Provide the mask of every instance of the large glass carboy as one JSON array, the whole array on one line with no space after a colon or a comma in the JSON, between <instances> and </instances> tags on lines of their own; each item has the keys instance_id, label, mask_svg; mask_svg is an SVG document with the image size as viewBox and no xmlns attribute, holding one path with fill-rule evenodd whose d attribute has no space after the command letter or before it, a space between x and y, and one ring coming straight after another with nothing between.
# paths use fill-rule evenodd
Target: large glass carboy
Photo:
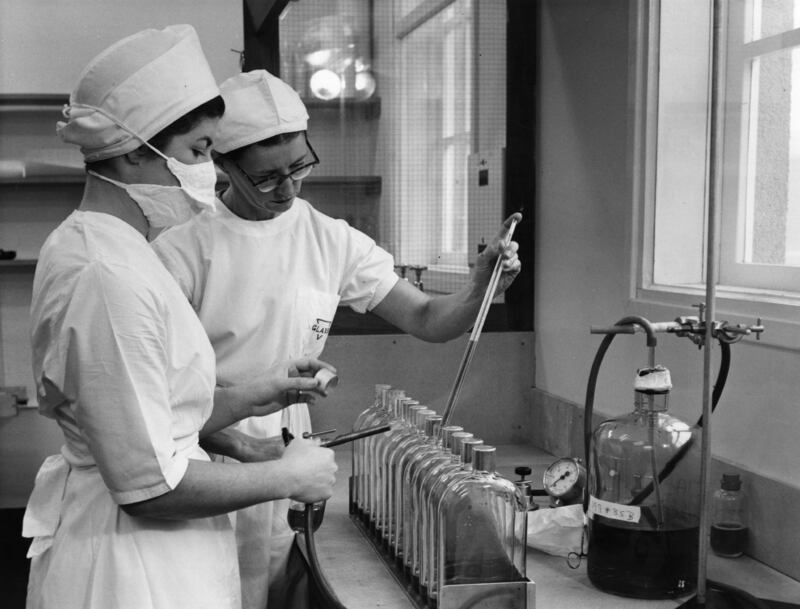
<instances>
[{"instance_id":1,"label":"large glass carboy","mask_svg":"<svg viewBox=\"0 0 800 609\"><path fill-rule=\"evenodd\" d=\"M668 369L660 366L638 370L634 386L634 412L604 422L593 432L590 455L588 576L593 584L604 591L629 597L653 599L676 597L691 592L696 584L700 498L699 435L696 428L667 413L669 391L672 387Z\"/></svg>"}]
</instances>

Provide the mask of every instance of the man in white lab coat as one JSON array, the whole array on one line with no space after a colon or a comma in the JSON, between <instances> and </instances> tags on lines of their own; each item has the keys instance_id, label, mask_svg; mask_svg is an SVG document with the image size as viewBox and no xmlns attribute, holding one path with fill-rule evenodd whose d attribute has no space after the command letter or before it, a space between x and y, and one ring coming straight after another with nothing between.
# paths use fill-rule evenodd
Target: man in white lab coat
<instances>
[{"instance_id":1,"label":"man in white lab coat","mask_svg":"<svg viewBox=\"0 0 800 609\"><path fill-rule=\"evenodd\" d=\"M432 298L405 281L398 281L392 256L365 234L314 209L308 202L297 197L303 180L319 161L306 135L308 115L299 95L286 84L262 69L235 76L219 86L227 106L217 134L217 164L229 175L230 185L221 195L222 203L215 212L201 214L188 223L165 232L152 245L192 303L214 347L217 359L218 384L235 384L247 380L276 361L299 356L317 357L323 349L337 306L344 303L360 314L370 310L402 330L427 341L445 342L462 334L474 323L498 253L504 258L498 293L506 289L520 270L516 243L499 245L515 215L508 219L491 245L478 257L471 284L456 293ZM283 606L276 591L293 536L286 522L287 505L274 501L237 512L237 530L244 608L264 609L271 584L271 608ZM283 425L297 435L311 428L306 404L300 403L272 416L240 421L237 431L262 440L279 435ZM260 457L236 452L243 436L230 432L217 437L217 451L244 459Z\"/></svg>"}]
</instances>

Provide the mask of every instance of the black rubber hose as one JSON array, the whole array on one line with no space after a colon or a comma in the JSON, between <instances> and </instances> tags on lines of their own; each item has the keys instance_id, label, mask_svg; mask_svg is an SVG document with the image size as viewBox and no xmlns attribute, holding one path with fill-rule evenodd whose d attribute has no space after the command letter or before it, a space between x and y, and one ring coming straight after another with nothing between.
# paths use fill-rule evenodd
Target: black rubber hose
<instances>
[{"instance_id":1,"label":"black rubber hose","mask_svg":"<svg viewBox=\"0 0 800 609\"><path fill-rule=\"evenodd\" d=\"M616 335L607 333L599 346L592 364L587 385L584 413L584 459L587 472L587 478L592 475L599 476L598 472L592 472L590 456L592 429L593 408L597 379L602 361L611 343ZM721 350L721 362L712 394L712 413L716 407L722 394L730 368L730 344L719 339ZM644 318L637 316L628 316L619 321L614 325L629 325L636 323L644 329L647 335L647 347L656 347L656 337L651 323ZM659 473L659 481L663 481L674 469L686 453L693 442L689 440L672 458ZM647 497L653 490L653 484L651 483L630 501L632 505L639 503ZM584 492L583 505L584 512L588 511L589 495L588 483ZM698 426L702 426L702 415L697 422ZM599 483L599 479L594 482L596 487Z\"/></svg>"},{"instance_id":2,"label":"black rubber hose","mask_svg":"<svg viewBox=\"0 0 800 609\"><path fill-rule=\"evenodd\" d=\"M607 334L603 339L596 353L591 369L587 386L584 413L584 461L587 472L587 478L592 474L590 462L591 439L593 432L592 428L593 406L597 379L601 363L615 335L611 334ZM584 512L588 511L589 496L588 483L584 490L583 507ZM595 482L595 487L599 485L599 480Z\"/></svg>"},{"instance_id":3,"label":"black rubber hose","mask_svg":"<svg viewBox=\"0 0 800 609\"><path fill-rule=\"evenodd\" d=\"M730 367L730 344L723 341L719 341L721 349L721 357L720 366L712 393L712 398L711 411L714 412L721 396L728 374ZM659 473L658 478L660 484L668 476L669 476L681 460L683 459L695 442L694 438L690 438L687 442L683 444L675 454L667 462ZM652 481L640 491L637 495L633 497L629 504L634 505L640 504L643 501L652 493L654 486ZM703 423L703 418L701 414L697 422L697 427L702 427Z\"/></svg>"},{"instance_id":4,"label":"black rubber hose","mask_svg":"<svg viewBox=\"0 0 800 609\"><path fill-rule=\"evenodd\" d=\"M314 508L313 504L306 504L305 509L305 534L307 555L312 578L318 589L324 609L346 609L346 607L340 602L323 573L318 560L314 539Z\"/></svg>"},{"instance_id":5,"label":"black rubber hose","mask_svg":"<svg viewBox=\"0 0 800 609\"><path fill-rule=\"evenodd\" d=\"M616 334L607 334L603 339L595 355L588 380L584 412L584 459L587 475L591 475L590 462L590 447L592 431L592 419L595 390L600 367L605 354ZM637 324L643 328L647 336L647 347L655 347L657 343L655 332L650 321L640 316L626 316L614 324L619 326ZM589 493L588 495L588 483L584 493L583 504L584 512L588 511Z\"/></svg>"}]
</instances>

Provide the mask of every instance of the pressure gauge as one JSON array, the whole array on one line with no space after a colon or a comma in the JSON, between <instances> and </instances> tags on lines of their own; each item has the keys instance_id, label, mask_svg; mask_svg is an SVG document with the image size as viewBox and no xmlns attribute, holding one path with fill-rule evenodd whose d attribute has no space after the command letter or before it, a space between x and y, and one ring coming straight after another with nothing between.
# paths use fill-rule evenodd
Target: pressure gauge
<instances>
[{"instance_id":1,"label":"pressure gauge","mask_svg":"<svg viewBox=\"0 0 800 609\"><path fill-rule=\"evenodd\" d=\"M582 499L584 489L586 482L586 470L580 459L567 457L556 460L546 468L543 475L543 485L545 490L555 501L559 505L568 505Z\"/></svg>"}]
</instances>

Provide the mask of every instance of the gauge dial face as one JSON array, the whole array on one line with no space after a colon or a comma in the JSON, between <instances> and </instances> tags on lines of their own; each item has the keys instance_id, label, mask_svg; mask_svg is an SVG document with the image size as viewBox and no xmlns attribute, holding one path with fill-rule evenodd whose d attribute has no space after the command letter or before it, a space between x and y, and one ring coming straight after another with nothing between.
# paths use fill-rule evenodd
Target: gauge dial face
<instances>
[{"instance_id":1,"label":"gauge dial face","mask_svg":"<svg viewBox=\"0 0 800 609\"><path fill-rule=\"evenodd\" d=\"M543 474L543 485L547 493L554 497L559 498L581 492L585 477L585 471L583 467L576 459L570 458L562 458L549 465Z\"/></svg>"}]
</instances>

